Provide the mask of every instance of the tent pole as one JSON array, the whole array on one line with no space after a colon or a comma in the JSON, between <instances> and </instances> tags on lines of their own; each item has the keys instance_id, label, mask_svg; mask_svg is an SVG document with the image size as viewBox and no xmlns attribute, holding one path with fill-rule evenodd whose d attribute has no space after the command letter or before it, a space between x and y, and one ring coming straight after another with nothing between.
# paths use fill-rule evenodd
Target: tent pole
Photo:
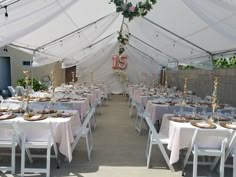
<instances>
[{"instance_id":1,"label":"tent pole","mask_svg":"<svg viewBox=\"0 0 236 177\"><path fill-rule=\"evenodd\" d=\"M213 54L209 51L208 51L192 42L186 39L171 31L156 23L150 20L145 17L143 17L145 20L160 28L165 31L186 42L199 49L205 52L205 53L209 53L207 54L211 55Z\"/></svg>"}]
</instances>

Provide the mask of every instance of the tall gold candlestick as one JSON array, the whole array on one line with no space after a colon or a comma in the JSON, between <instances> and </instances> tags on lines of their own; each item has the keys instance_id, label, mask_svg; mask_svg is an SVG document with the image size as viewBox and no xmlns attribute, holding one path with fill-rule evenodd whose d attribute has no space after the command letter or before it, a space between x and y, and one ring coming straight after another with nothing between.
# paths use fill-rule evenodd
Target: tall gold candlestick
<instances>
[{"instance_id":1,"label":"tall gold candlestick","mask_svg":"<svg viewBox=\"0 0 236 177\"><path fill-rule=\"evenodd\" d=\"M212 111L214 114L217 108L217 96L218 82L219 77L214 77L214 89L212 95Z\"/></svg>"},{"instance_id":2,"label":"tall gold candlestick","mask_svg":"<svg viewBox=\"0 0 236 177\"><path fill-rule=\"evenodd\" d=\"M208 123L209 122L211 123L215 121L215 114L217 107L217 98L218 100L217 96L218 82L219 77L214 77L214 89L212 95L212 99L211 103L212 107L212 116L208 119Z\"/></svg>"},{"instance_id":3,"label":"tall gold candlestick","mask_svg":"<svg viewBox=\"0 0 236 177\"><path fill-rule=\"evenodd\" d=\"M184 81L183 94L183 100L182 104L185 105L186 104L186 100L188 92L188 86L187 88L188 84L188 77L186 76L184 77Z\"/></svg>"},{"instance_id":4,"label":"tall gold candlestick","mask_svg":"<svg viewBox=\"0 0 236 177\"><path fill-rule=\"evenodd\" d=\"M51 77L52 83L52 87L55 88L55 72L53 71L51 71Z\"/></svg>"},{"instance_id":5,"label":"tall gold candlestick","mask_svg":"<svg viewBox=\"0 0 236 177\"><path fill-rule=\"evenodd\" d=\"M164 95L167 95L168 81L167 75L165 78L165 82L164 91L165 89Z\"/></svg>"},{"instance_id":6,"label":"tall gold candlestick","mask_svg":"<svg viewBox=\"0 0 236 177\"><path fill-rule=\"evenodd\" d=\"M188 97L187 96L187 92L188 88L187 87L188 81L188 77L185 76L184 79L184 98Z\"/></svg>"},{"instance_id":7,"label":"tall gold candlestick","mask_svg":"<svg viewBox=\"0 0 236 177\"><path fill-rule=\"evenodd\" d=\"M91 81L93 84L93 72L91 72Z\"/></svg>"},{"instance_id":8,"label":"tall gold candlestick","mask_svg":"<svg viewBox=\"0 0 236 177\"><path fill-rule=\"evenodd\" d=\"M75 80L75 72L70 73L72 74L72 82L74 86Z\"/></svg>"},{"instance_id":9,"label":"tall gold candlestick","mask_svg":"<svg viewBox=\"0 0 236 177\"><path fill-rule=\"evenodd\" d=\"M23 71L24 76L26 85L25 88L26 92L25 93L25 97L24 101L26 101L26 105L25 109L26 113L29 113L29 99L30 101L29 92L29 86L28 88L29 84L29 71L25 70L26 71Z\"/></svg>"}]
</instances>

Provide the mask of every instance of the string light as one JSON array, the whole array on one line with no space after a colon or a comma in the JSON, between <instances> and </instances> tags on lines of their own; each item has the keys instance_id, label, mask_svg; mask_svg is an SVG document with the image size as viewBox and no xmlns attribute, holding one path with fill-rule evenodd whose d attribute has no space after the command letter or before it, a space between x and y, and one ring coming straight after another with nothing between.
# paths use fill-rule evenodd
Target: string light
<instances>
[{"instance_id":1,"label":"string light","mask_svg":"<svg viewBox=\"0 0 236 177\"><path fill-rule=\"evenodd\" d=\"M9 17L8 16L7 6L3 7L5 8L5 17Z\"/></svg>"},{"instance_id":2,"label":"string light","mask_svg":"<svg viewBox=\"0 0 236 177\"><path fill-rule=\"evenodd\" d=\"M174 40L173 47L175 47L175 43L176 43Z\"/></svg>"}]
</instances>

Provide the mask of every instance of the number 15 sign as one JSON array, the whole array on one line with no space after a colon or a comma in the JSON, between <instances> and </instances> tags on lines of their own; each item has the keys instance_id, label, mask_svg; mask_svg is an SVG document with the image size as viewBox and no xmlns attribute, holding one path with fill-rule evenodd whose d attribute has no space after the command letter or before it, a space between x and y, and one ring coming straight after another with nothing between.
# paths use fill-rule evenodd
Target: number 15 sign
<instances>
[{"instance_id":1,"label":"number 15 sign","mask_svg":"<svg viewBox=\"0 0 236 177\"><path fill-rule=\"evenodd\" d=\"M127 63L127 56L125 55L126 56L122 56L114 55L112 58L113 62L112 67L114 69L126 69L128 64Z\"/></svg>"}]
</instances>

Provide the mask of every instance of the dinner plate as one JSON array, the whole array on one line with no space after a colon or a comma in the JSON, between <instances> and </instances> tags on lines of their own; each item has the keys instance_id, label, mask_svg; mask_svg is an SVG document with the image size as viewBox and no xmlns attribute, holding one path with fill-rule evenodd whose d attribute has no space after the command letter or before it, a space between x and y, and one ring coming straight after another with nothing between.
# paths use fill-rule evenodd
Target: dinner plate
<instances>
[{"instance_id":1,"label":"dinner plate","mask_svg":"<svg viewBox=\"0 0 236 177\"><path fill-rule=\"evenodd\" d=\"M18 117L14 114L4 114L0 115L0 120L3 120L12 119L16 117Z\"/></svg>"},{"instance_id":2,"label":"dinner plate","mask_svg":"<svg viewBox=\"0 0 236 177\"><path fill-rule=\"evenodd\" d=\"M51 99L47 97L45 98L41 98L37 101L42 102L46 102L51 100Z\"/></svg>"},{"instance_id":3,"label":"dinner plate","mask_svg":"<svg viewBox=\"0 0 236 177\"><path fill-rule=\"evenodd\" d=\"M223 127L225 128L232 129L236 130L236 124L234 124L231 122L220 122L219 124Z\"/></svg>"},{"instance_id":4,"label":"dinner plate","mask_svg":"<svg viewBox=\"0 0 236 177\"><path fill-rule=\"evenodd\" d=\"M68 99L58 99L57 102L70 102L72 100Z\"/></svg>"},{"instance_id":5,"label":"dinner plate","mask_svg":"<svg viewBox=\"0 0 236 177\"><path fill-rule=\"evenodd\" d=\"M35 114L31 116L24 115L23 118L24 116L24 120L31 121L37 121L46 119L48 116L41 114Z\"/></svg>"},{"instance_id":6,"label":"dinner plate","mask_svg":"<svg viewBox=\"0 0 236 177\"><path fill-rule=\"evenodd\" d=\"M51 110L48 109L44 110L38 110L37 113L40 114L50 114L57 113L57 110Z\"/></svg>"},{"instance_id":7,"label":"dinner plate","mask_svg":"<svg viewBox=\"0 0 236 177\"><path fill-rule=\"evenodd\" d=\"M51 114L52 117L57 118L62 118L60 117L65 118L70 117L74 114L70 113L58 112L60 113L57 113Z\"/></svg>"},{"instance_id":8,"label":"dinner plate","mask_svg":"<svg viewBox=\"0 0 236 177\"><path fill-rule=\"evenodd\" d=\"M231 121L231 119L227 117L220 117L216 120L221 121Z\"/></svg>"},{"instance_id":9,"label":"dinner plate","mask_svg":"<svg viewBox=\"0 0 236 177\"><path fill-rule=\"evenodd\" d=\"M210 129L215 129L216 127L216 125L211 123L209 123L205 121L191 121L191 125L192 125L199 128Z\"/></svg>"},{"instance_id":10,"label":"dinner plate","mask_svg":"<svg viewBox=\"0 0 236 177\"><path fill-rule=\"evenodd\" d=\"M9 110L14 113L24 113L26 111L21 108L18 109L17 109Z\"/></svg>"},{"instance_id":11,"label":"dinner plate","mask_svg":"<svg viewBox=\"0 0 236 177\"><path fill-rule=\"evenodd\" d=\"M185 117L177 117L173 116L175 117L170 117L169 120L175 122L184 123L189 122L189 120L184 118Z\"/></svg>"}]
</instances>

